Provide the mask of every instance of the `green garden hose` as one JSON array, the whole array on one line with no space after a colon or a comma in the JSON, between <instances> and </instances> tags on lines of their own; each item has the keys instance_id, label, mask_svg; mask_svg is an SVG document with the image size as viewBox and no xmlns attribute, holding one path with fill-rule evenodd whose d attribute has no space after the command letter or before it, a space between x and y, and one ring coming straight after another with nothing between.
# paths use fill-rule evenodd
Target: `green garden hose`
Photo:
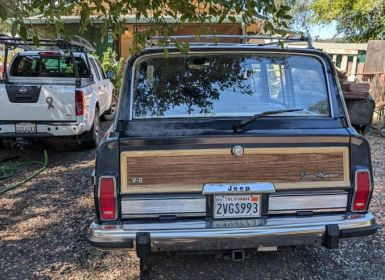
<instances>
[{"instance_id":1,"label":"green garden hose","mask_svg":"<svg viewBox=\"0 0 385 280\"><path fill-rule=\"evenodd\" d=\"M0 195L1 195L23 184L36 176L46 169L48 165L48 156L46 150L44 152L44 157L43 161L36 161L26 162L15 164L4 164L0 166L0 180L3 180L7 178L13 177L17 172L19 168L24 166L31 165L35 165L42 166L37 170L36 170L31 174L28 176L23 180L5 187L0 190Z\"/></svg>"}]
</instances>

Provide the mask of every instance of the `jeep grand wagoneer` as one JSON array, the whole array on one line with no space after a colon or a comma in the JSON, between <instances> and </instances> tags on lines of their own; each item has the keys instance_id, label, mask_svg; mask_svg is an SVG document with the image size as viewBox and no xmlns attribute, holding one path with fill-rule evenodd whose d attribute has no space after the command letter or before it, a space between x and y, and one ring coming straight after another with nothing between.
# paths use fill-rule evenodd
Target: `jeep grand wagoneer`
<instances>
[{"instance_id":1,"label":"jeep grand wagoneer","mask_svg":"<svg viewBox=\"0 0 385 280\"><path fill-rule=\"evenodd\" d=\"M262 250L304 244L321 244L329 249L338 247L340 239L373 234L377 229L374 217L368 210L373 187L372 168L368 142L351 127L334 67L327 55L310 47L292 46L293 39L287 39L285 45L268 43L191 43L189 53L182 53L170 44L167 56L162 48L150 47L130 59L126 66L117 117L98 149L94 176L95 182L95 200L97 219L89 228L88 240L99 248L134 248L141 259L153 252L162 251L201 251L224 250L236 252L235 256L241 258L245 249Z\"/></svg>"}]
</instances>

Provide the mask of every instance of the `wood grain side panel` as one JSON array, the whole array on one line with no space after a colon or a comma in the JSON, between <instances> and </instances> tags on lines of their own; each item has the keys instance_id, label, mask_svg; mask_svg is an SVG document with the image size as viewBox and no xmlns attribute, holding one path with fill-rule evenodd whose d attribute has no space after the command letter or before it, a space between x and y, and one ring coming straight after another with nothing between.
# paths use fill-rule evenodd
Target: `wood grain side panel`
<instances>
[{"instance_id":1,"label":"wood grain side panel","mask_svg":"<svg viewBox=\"0 0 385 280\"><path fill-rule=\"evenodd\" d=\"M241 157L233 157L228 149L192 150L152 151L144 151L122 152L121 157L121 182L122 192L133 192L137 193L154 192L167 192L172 191L185 192L201 191L203 183L273 182L277 189L331 187L345 186L349 185L349 164L347 148L342 147L328 148L271 148L267 149L257 148L251 148L245 149L245 154ZM303 172L310 174L321 172L334 175L329 178L300 178ZM131 178L142 178L142 183L134 182Z\"/></svg>"}]
</instances>

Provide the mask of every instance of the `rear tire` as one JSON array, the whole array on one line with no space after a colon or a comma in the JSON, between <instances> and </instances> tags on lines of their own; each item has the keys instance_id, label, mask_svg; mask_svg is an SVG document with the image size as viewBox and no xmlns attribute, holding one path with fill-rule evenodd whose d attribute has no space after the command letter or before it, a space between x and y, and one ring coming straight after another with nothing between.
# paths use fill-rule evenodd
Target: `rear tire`
<instances>
[{"instance_id":1,"label":"rear tire","mask_svg":"<svg viewBox=\"0 0 385 280\"><path fill-rule=\"evenodd\" d=\"M115 94L112 94L112 98L110 107L102 116L102 120L105 121L110 121L114 119L116 112L117 108L117 104L118 100Z\"/></svg>"},{"instance_id":2,"label":"rear tire","mask_svg":"<svg viewBox=\"0 0 385 280\"><path fill-rule=\"evenodd\" d=\"M80 145L81 147L86 149L90 149L94 148L98 146L100 142L100 137L99 133L100 125L99 110L96 106L95 110L95 114L93 124L90 131L87 131L80 135Z\"/></svg>"}]
</instances>

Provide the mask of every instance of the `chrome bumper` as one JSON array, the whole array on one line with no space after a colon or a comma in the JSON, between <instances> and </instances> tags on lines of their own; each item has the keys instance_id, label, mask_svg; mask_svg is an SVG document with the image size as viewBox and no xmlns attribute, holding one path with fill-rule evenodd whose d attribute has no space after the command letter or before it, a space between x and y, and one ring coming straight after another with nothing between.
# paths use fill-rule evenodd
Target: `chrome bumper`
<instances>
[{"instance_id":1,"label":"chrome bumper","mask_svg":"<svg viewBox=\"0 0 385 280\"><path fill-rule=\"evenodd\" d=\"M320 215L309 217L276 217L258 220L210 221L198 220L168 222L149 222L102 225L93 222L88 230L87 237L90 243L100 248L108 249L117 248L125 248L138 249L138 237L147 235L149 251L191 251L214 250L249 249L265 246L288 246L306 244L317 244L324 243L329 234L327 228L331 226L337 229L337 235L332 238L337 238L337 247L339 238L344 238L370 235L376 232L377 226L374 217L371 213L345 215L341 214L325 215Z\"/></svg>"}]
</instances>

